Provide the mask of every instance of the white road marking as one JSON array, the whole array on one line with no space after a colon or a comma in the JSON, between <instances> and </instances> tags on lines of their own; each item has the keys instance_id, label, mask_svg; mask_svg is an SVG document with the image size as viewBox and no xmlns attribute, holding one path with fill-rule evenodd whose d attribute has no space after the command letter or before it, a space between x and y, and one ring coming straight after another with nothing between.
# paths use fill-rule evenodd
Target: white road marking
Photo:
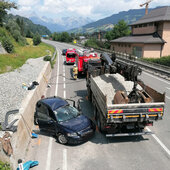
<instances>
[{"instance_id":1,"label":"white road marking","mask_svg":"<svg viewBox=\"0 0 170 170\"><path fill-rule=\"evenodd\" d=\"M46 170L50 170L51 160L51 156L52 146L52 142L53 138L51 136L49 139L48 151L46 163Z\"/></svg>"},{"instance_id":2,"label":"white road marking","mask_svg":"<svg viewBox=\"0 0 170 170\"><path fill-rule=\"evenodd\" d=\"M66 98L66 91L64 89L64 98Z\"/></svg>"},{"instance_id":3,"label":"white road marking","mask_svg":"<svg viewBox=\"0 0 170 170\"><path fill-rule=\"evenodd\" d=\"M46 170L50 170L51 160L52 145L52 142L53 138L51 137L50 136L49 141L48 150L46 164ZM58 57L57 73L56 86L55 92L55 96L57 96L58 92L58 86L59 72L59 53L57 49Z\"/></svg>"},{"instance_id":4,"label":"white road marking","mask_svg":"<svg viewBox=\"0 0 170 170\"><path fill-rule=\"evenodd\" d=\"M66 84L64 82L64 90L66 88Z\"/></svg>"},{"instance_id":5,"label":"white road marking","mask_svg":"<svg viewBox=\"0 0 170 170\"><path fill-rule=\"evenodd\" d=\"M65 149L67 148L63 149L63 170L67 170L67 149Z\"/></svg>"},{"instance_id":6,"label":"white road marking","mask_svg":"<svg viewBox=\"0 0 170 170\"><path fill-rule=\"evenodd\" d=\"M170 97L166 96L166 98L170 100Z\"/></svg>"},{"instance_id":7,"label":"white road marking","mask_svg":"<svg viewBox=\"0 0 170 170\"><path fill-rule=\"evenodd\" d=\"M170 156L170 151L160 140L155 134L152 134L152 136L158 143L158 145L159 143L161 147L166 151L169 156ZM151 132L151 130L147 127L146 126L147 131Z\"/></svg>"},{"instance_id":8,"label":"white road marking","mask_svg":"<svg viewBox=\"0 0 170 170\"><path fill-rule=\"evenodd\" d=\"M58 55L58 60L57 73L56 85L55 96L57 96L58 92L58 87L59 73L59 53L57 49Z\"/></svg>"}]
</instances>

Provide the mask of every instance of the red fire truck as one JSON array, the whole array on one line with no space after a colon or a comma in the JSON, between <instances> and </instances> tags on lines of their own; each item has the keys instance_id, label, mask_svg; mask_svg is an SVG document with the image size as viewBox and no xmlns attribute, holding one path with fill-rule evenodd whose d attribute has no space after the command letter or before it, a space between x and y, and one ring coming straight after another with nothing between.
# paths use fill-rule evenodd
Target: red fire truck
<instances>
[{"instance_id":1,"label":"red fire truck","mask_svg":"<svg viewBox=\"0 0 170 170\"><path fill-rule=\"evenodd\" d=\"M79 55L76 53L76 49L67 49L66 56L66 64L70 63L74 64L75 62L76 55L77 56Z\"/></svg>"},{"instance_id":2,"label":"red fire truck","mask_svg":"<svg viewBox=\"0 0 170 170\"><path fill-rule=\"evenodd\" d=\"M74 69L77 69L78 73L78 75L85 74L86 74L87 68L87 64L89 61L90 59L90 61L95 60L96 62L96 60L100 62L100 57L98 57L97 53L92 53L89 51L85 51L83 50L79 51L81 50L77 51L78 56L77 54L76 58L75 63L73 70ZM75 77L77 76L72 75ZM73 71L74 74L74 70Z\"/></svg>"}]
</instances>

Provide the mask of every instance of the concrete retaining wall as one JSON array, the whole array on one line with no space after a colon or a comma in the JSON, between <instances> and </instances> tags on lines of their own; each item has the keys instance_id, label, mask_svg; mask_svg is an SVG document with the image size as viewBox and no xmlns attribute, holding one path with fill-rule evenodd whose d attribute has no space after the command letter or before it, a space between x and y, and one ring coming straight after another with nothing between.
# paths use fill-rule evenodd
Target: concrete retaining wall
<instances>
[{"instance_id":1,"label":"concrete retaining wall","mask_svg":"<svg viewBox=\"0 0 170 170\"><path fill-rule=\"evenodd\" d=\"M49 62L47 62L38 77L37 81L39 84L35 89L31 90L27 96L23 101L18 115L19 117L17 132L15 132L12 136L11 142L12 144L14 154L10 157L10 161L14 169L17 167L17 160L20 159L24 158L29 142L31 139L31 134L29 130L30 129L32 129L34 120L34 115L36 102L41 98L41 96L45 94L47 87L47 83L43 76L44 75L47 80L49 80L51 73L51 67ZM25 119L26 123L24 122Z\"/></svg>"}]
</instances>

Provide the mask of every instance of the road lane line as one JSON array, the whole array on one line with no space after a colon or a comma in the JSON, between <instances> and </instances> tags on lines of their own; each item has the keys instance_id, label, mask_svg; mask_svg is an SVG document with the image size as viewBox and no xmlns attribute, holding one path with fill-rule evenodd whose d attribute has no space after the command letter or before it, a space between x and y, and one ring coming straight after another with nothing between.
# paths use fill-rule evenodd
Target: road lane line
<instances>
[{"instance_id":1,"label":"road lane line","mask_svg":"<svg viewBox=\"0 0 170 170\"><path fill-rule=\"evenodd\" d=\"M50 170L51 160L52 145L52 141L53 141L52 137L50 137L49 140L48 150L46 164L46 170ZM56 87L55 92L55 96L57 96L58 92L58 87L59 73L59 51L57 50L58 55L58 59L57 72Z\"/></svg>"},{"instance_id":2,"label":"road lane line","mask_svg":"<svg viewBox=\"0 0 170 170\"><path fill-rule=\"evenodd\" d=\"M66 91L64 89L64 98L66 98Z\"/></svg>"},{"instance_id":3,"label":"road lane line","mask_svg":"<svg viewBox=\"0 0 170 170\"><path fill-rule=\"evenodd\" d=\"M51 157L52 145L52 137L50 137L49 140L48 151L46 165L46 170L50 170L51 161Z\"/></svg>"},{"instance_id":4,"label":"road lane line","mask_svg":"<svg viewBox=\"0 0 170 170\"><path fill-rule=\"evenodd\" d=\"M56 85L55 96L57 96L58 92L58 87L59 73L59 53L57 49L58 55L58 60L57 73Z\"/></svg>"},{"instance_id":5,"label":"road lane line","mask_svg":"<svg viewBox=\"0 0 170 170\"><path fill-rule=\"evenodd\" d=\"M170 156L170 151L160 140L155 134L151 134L154 139L158 142L158 145L159 143L161 147L166 151L169 156ZM147 127L146 126L147 131L151 132L151 130Z\"/></svg>"},{"instance_id":6,"label":"road lane line","mask_svg":"<svg viewBox=\"0 0 170 170\"><path fill-rule=\"evenodd\" d=\"M67 149L65 149L67 148L63 149L63 170L67 170Z\"/></svg>"}]
</instances>

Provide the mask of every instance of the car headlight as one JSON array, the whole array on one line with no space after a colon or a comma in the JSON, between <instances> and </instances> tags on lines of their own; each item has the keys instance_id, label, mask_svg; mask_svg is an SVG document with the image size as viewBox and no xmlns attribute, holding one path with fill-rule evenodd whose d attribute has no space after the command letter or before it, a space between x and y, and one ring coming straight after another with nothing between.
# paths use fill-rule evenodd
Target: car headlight
<instances>
[{"instance_id":1,"label":"car headlight","mask_svg":"<svg viewBox=\"0 0 170 170\"><path fill-rule=\"evenodd\" d=\"M77 133L67 133L67 136L72 137L77 136Z\"/></svg>"}]
</instances>

